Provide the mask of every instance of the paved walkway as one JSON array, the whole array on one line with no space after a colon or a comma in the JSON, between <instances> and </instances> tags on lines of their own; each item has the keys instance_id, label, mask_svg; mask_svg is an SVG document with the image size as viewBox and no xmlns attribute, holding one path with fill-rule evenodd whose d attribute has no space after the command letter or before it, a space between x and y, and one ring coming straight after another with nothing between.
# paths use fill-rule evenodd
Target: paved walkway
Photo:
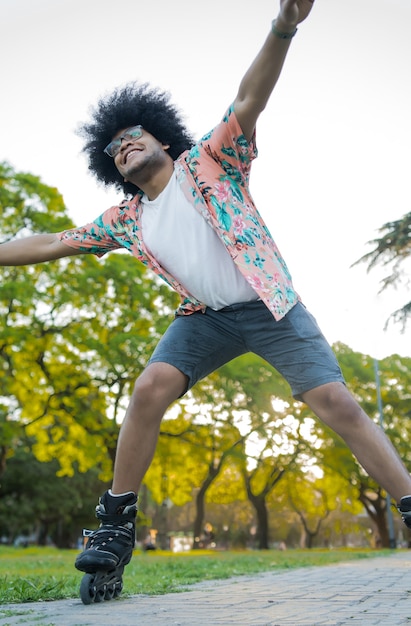
<instances>
[{"instance_id":1,"label":"paved walkway","mask_svg":"<svg viewBox=\"0 0 411 626\"><path fill-rule=\"evenodd\" d=\"M312 567L286 571L275 571L248 577L239 577L223 581L211 581L193 585L190 591L159 596L135 596L104 603L85 606L78 599L43 603L0 605L0 626L9 626L34 624L38 626L210 626L337 626L379 626L411 626L411 551L402 551L387 557L368 559L320 567Z\"/></svg>"}]
</instances>

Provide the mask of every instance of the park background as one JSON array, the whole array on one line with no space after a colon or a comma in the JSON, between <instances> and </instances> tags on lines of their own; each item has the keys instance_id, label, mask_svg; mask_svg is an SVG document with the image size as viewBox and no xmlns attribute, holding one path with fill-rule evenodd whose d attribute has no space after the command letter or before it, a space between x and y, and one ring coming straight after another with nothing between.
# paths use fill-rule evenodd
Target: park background
<instances>
[{"instance_id":1,"label":"park background","mask_svg":"<svg viewBox=\"0 0 411 626\"><path fill-rule=\"evenodd\" d=\"M407 457L409 398L405 393L411 348L408 333L394 323L383 329L390 314L404 304L404 285L378 293L384 269L366 273L366 265L351 266L370 249L366 242L377 237L380 226L409 212L410 87L407 80L411 50L407 28L411 15L409 0L317 1L310 19L300 26L279 84L258 126L257 137L260 155L253 168L252 189L256 201L286 259L303 300L316 317L330 342L337 346L349 383L377 419L374 357L386 373L383 384L390 423L391 433ZM170 90L197 138L216 124L235 95L240 78L258 50L278 9L274 2L260 1L257 8L245 2L222 6L214 0L199 8L187 2L101 2L3 0L0 44L4 59L0 157L19 172L28 171L62 194L69 219L77 226L95 217L120 198L98 187L89 176L75 129L99 96L134 78ZM102 340L97 331L103 320L97 305L95 323L88 337L79 335L85 306L103 293L103 285L92 295L76 282L78 271L123 276L120 259L100 264L73 262L68 286L79 295L89 294L86 303L75 297L76 325L58 336L77 349L58 356L34 331L37 312L29 307L20 312L33 341L13 336L14 346L21 342L20 356L6 352L8 366L13 355L13 385L4 377L3 397L13 397L15 412L9 441L9 423L2 429L7 465L20 467L17 493L26 498L21 506L22 528L27 532L34 489L27 476L40 485L41 471L51 470L46 482L51 495L52 476L75 467L71 493L67 477L59 476L54 497L62 490L69 494L66 518L73 517L73 502L79 492L77 527L94 504L100 469L107 480L113 448L92 423L97 413L112 440L115 436L117 421L104 422L105 409L120 422L125 397L156 336L150 324L154 319L158 333L164 323L156 314L172 311L172 296L159 289L140 306L138 364L118 349L117 357L125 383L119 392L108 364L114 353L100 353L97 366L91 368ZM325 440L336 451L329 433L317 432L302 408L291 403L279 381L269 391L270 373L252 361L200 387L190 406L177 410L177 426L196 423L195 436L222 432L224 426L212 427L212 407L221 408L214 395L223 393L226 411L236 392L242 399L251 397L252 376L257 370L265 406L242 404L239 411L249 411L249 426L260 430L243 456L235 449L236 463L261 453L276 427L277 448L261 457L269 476L270 462L284 454L288 461L301 444L297 424L305 424L315 444L300 453L301 480L307 475L306 464L329 466L331 461L315 458L314 450ZM159 523L171 524L170 495L187 492L188 487L170 483L170 471L165 472L160 460L175 457L160 447L146 508ZM83 365L84 382L96 391L96 404L84 407L84 398L68 392L67 379ZM228 500L226 482L214 498L249 529L255 528L256 507L239 513ZM7 274L11 282L50 281L62 295L58 275L46 269ZM338 485L339 472L355 491L346 500L354 502L366 480L346 458L348 471L333 472L331 484ZM40 354L47 354L56 370L35 374ZM64 522L52 519L49 506L46 514L57 538ZM69 410L64 403L50 408L50 398L62 397L71 397ZM233 526L226 511L219 521L220 531ZM385 496L366 483L383 510ZM135 268L137 297L144 298L137 283L147 279ZM281 499L277 493L268 504L275 513ZM70 288L58 304L67 312ZM211 460L205 455L201 466L204 479ZM230 444L235 443L237 421L227 436ZM230 389L229 373L243 389ZM185 442L187 456L193 455L193 441ZM290 437L296 437L295 447L283 447ZM210 439L207 455L216 451L216 443ZM154 295L164 299L164 308L159 310ZM195 512L183 511L192 526ZM270 393L281 399L274 409ZM50 311L52 297L41 300ZM44 389L42 377L47 375L50 389ZM162 440L173 441L176 433L168 433ZM23 377L25 367L31 367L31 376ZM11 484L3 475L2 490ZM278 473L288 465L283 457ZM108 406L102 395L109 388ZM283 515L285 526L290 527L290 519ZM45 520L40 533L47 536ZM92 477L77 471L88 469ZM130 329L134 312L130 306ZM93 333L93 347L87 342ZM286 531L277 532L278 541ZM308 494L303 507L308 510Z\"/></svg>"}]
</instances>

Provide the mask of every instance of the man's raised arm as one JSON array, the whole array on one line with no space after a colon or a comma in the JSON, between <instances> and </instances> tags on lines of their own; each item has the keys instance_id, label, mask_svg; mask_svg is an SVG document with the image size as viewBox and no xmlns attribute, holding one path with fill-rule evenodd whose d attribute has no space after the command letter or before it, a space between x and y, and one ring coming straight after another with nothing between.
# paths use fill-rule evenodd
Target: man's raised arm
<instances>
[{"instance_id":1,"label":"man's raised arm","mask_svg":"<svg viewBox=\"0 0 411 626\"><path fill-rule=\"evenodd\" d=\"M309 14L315 0L280 0L280 10L277 18L273 21L271 30L262 48L241 81L238 93L234 103L234 109L246 139L250 140L253 134L258 115L263 111L280 75L292 38L296 32L297 27Z\"/></svg>"},{"instance_id":2,"label":"man's raised arm","mask_svg":"<svg viewBox=\"0 0 411 626\"><path fill-rule=\"evenodd\" d=\"M0 245L0 266L19 266L35 264L77 254L82 254L79 250L71 247L61 242L55 234L39 234L7 242Z\"/></svg>"}]
</instances>

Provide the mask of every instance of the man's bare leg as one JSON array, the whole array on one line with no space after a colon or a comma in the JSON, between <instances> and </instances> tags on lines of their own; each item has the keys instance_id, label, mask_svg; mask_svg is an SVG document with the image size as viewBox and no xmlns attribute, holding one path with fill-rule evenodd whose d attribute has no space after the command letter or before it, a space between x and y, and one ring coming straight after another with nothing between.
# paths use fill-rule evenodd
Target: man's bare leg
<instances>
[{"instance_id":1,"label":"man's bare leg","mask_svg":"<svg viewBox=\"0 0 411 626\"><path fill-rule=\"evenodd\" d=\"M183 394L187 386L187 377L179 370L173 366L166 363L153 363L148 366L137 380L134 389L119 436L117 448L112 489L113 494L131 491L137 494L142 480L151 463L154 455L162 419L165 412L172 402Z\"/></svg>"},{"instance_id":2,"label":"man's bare leg","mask_svg":"<svg viewBox=\"0 0 411 626\"><path fill-rule=\"evenodd\" d=\"M96 515L100 521L99 529L87 534L88 538L84 551L77 556L75 566L86 574L83 578L80 589L81 600L86 604L104 599L110 599L121 592L123 570L132 557L135 544L135 520L137 508L137 494L142 479L150 464L154 454L163 415L169 405L183 393L187 385L187 378L176 367L163 363L157 363L147 367L136 383L119 436L115 466L115 476L111 492L103 494L96 509Z\"/></svg>"},{"instance_id":3,"label":"man's bare leg","mask_svg":"<svg viewBox=\"0 0 411 626\"><path fill-rule=\"evenodd\" d=\"M381 428L374 423L361 408L344 385L336 382L323 385L304 393L302 399L320 419L342 437L357 459L371 477L381 486L399 503L402 496L411 495L411 477L390 441Z\"/></svg>"}]
</instances>

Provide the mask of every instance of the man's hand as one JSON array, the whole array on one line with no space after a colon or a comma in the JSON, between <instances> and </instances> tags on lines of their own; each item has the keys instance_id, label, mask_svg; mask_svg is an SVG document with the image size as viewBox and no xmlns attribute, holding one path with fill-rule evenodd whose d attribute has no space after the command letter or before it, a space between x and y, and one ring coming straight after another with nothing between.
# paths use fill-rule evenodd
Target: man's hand
<instances>
[{"instance_id":1,"label":"man's hand","mask_svg":"<svg viewBox=\"0 0 411 626\"><path fill-rule=\"evenodd\" d=\"M315 1L313 0L280 0L280 11L276 23L279 30L283 30L286 31L295 28L295 26L305 20L309 14Z\"/></svg>"}]
</instances>

